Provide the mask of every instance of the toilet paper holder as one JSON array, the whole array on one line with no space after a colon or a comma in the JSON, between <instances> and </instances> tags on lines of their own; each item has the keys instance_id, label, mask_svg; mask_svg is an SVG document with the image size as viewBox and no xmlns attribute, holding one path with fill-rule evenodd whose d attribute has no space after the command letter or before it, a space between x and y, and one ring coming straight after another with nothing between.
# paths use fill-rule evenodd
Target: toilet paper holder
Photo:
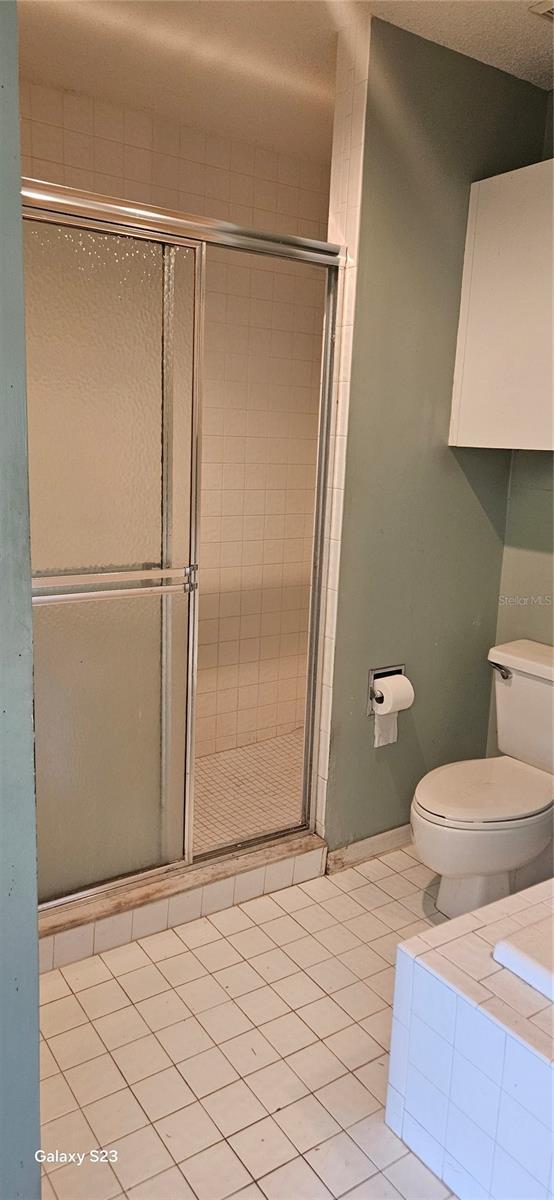
<instances>
[{"instance_id":1,"label":"toilet paper holder","mask_svg":"<svg viewBox=\"0 0 554 1200\"><path fill-rule=\"evenodd\" d=\"M406 671L405 664L383 667L370 667L368 674L368 688L366 716L376 716L379 712L379 706L383 699L383 695L378 686L378 681L383 678L389 677L395 675L405 675Z\"/></svg>"}]
</instances>

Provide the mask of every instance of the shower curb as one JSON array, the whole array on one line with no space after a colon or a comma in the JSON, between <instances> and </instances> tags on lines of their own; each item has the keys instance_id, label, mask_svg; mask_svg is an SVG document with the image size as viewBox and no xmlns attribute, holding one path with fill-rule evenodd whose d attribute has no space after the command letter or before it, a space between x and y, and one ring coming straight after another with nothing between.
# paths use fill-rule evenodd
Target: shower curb
<instances>
[{"instance_id":1,"label":"shower curb","mask_svg":"<svg viewBox=\"0 0 554 1200\"><path fill-rule=\"evenodd\" d=\"M303 832L285 836L196 865L186 866L180 863L109 884L106 888L86 898L80 897L44 908L38 913L40 971L47 971L184 923L257 897L309 880L325 873L328 846L317 834Z\"/></svg>"}]
</instances>

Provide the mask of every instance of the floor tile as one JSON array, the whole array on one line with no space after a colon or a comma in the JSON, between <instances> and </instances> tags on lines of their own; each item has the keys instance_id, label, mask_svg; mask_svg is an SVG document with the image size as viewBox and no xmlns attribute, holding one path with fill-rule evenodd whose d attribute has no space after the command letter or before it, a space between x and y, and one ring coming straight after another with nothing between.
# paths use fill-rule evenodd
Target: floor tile
<instances>
[{"instance_id":1,"label":"floor tile","mask_svg":"<svg viewBox=\"0 0 554 1200\"><path fill-rule=\"evenodd\" d=\"M297 1073L310 1090L314 1091L346 1073L346 1066L320 1041L291 1055L287 1061L292 1069Z\"/></svg>"},{"instance_id":2,"label":"floor tile","mask_svg":"<svg viewBox=\"0 0 554 1200\"><path fill-rule=\"evenodd\" d=\"M295 1148L276 1123L270 1116L230 1137L230 1144L253 1177L257 1179L296 1156Z\"/></svg>"},{"instance_id":3,"label":"floor tile","mask_svg":"<svg viewBox=\"0 0 554 1200\"><path fill-rule=\"evenodd\" d=\"M185 984L178 988L178 993L192 1013L198 1013L222 1003L227 999L227 994L214 977L208 975Z\"/></svg>"},{"instance_id":4,"label":"floor tile","mask_svg":"<svg viewBox=\"0 0 554 1200\"><path fill-rule=\"evenodd\" d=\"M48 1045L61 1069L65 1070L93 1058L105 1054L105 1045L92 1025L88 1023L65 1033L59 1034L50 1039Z\"/></svg>"},{"instance_id":5,"label":"floor tile","mask_svg":"<svg viewBox=\"0 0 554 1200\"><path fill-rule=\"evenodd\" d=\"M195 956L209 972L214 973L243 961L242 956L228 940L224 938L220 938L219 940L197 948L195 952Z\"/></svg>"},{"instance_id":6,"label":"floor tile","mask_svg":"<svg viewBox=\"0 0 554 1200\"><path fill-rule=\"evenodd\" d=\"M351 1071L382 1056L382 1046L357 1025L350 1025L349 1027L325 1039L326 1045Z\"/></svg>"},{"instance_id":7,"label":"floor tile","mask_svg":"<svg viewBox=\"0 0 554 1200\"><path fill-rule=\"evenodd\" d=\"M126 1044L148 1034L149 1029L137 1009L131 1006L125 1008L95 1020L94 1027L109 1050Z\"/></svg>"},{"instance_id":8,"label":"floor tile","mask_svg":"<svg viewBox=\"0 0 554 1200\"><path fill-rule=\"evenodd\" d=\"M160 993L169 988L169 982L155 965L151 964L135 971L119 976L119 983L129 998L135 1003Z\"/></svg>"},{"instance_id":9,"label":"floor tile","mask_svg":"<svg viewBox=\"0 0 554 1200\"><path fill-rule=\"evenodd\" d=\"M251 961L251 964L261 977L270 983L288 976L298 971L298 966L282 949L277 948L254 957Z\"/></svg>"},{"instance_id":10,"label":"floor tile","mask_svg":"<svg viewBox=\"0 0 554 1200\"><path fill-rule=\"evenodd\" d=\"M388 1076L388 1055L384 1055L369 1062L360 1068L355 1070L356 1076L380 1102L383 1106L385 1104Z\"/></svg>"},{"instance_id":11,"label":"floor tile","mask_svg":"<svg viewBox=\"0 0 554 1200\"><path fill-rule=\"evenodd\" d=\"M384 999L371 990L371 987L360 981L334 993L334 999L354 1020L360 1020L381 1010L385 1007Z\"/></svg>"},{"instance_id":12,"label":"floor tile","mask_svg":"<svg viewBox=\"0 0 554 1200\"><path fill-rule=\"evenodd\" d=\"M379 920L378 915L375 911L371 912L366 911L363 915L348 921L346 927L348 930L360 940L367 943L390 932L390 928L383 922ZM351 947L345 947L346 950Z\"/></svg>"},{"instance_id":13,"label":"floor tile","mask_svg":"<svg viewBox=\"0 0 554 1200\"><path fill-rule=\"evenodd\" d=\"M267 1200L330 1200L331 1194L320 1179L304 1159L297 1157L266 1176L260 1182L260 1186Z\"/></svg>"},{"instance_id":14,"label":"floor tile","mask_svg":"<svg viewBox=\"0 0 554 1200\"><path fill-rule=\"evenodd\" d=\"M245 958L250 959L259 954L264 953L274 948L275 943L268 935L264 928L258 925L251 924L249 928L230 936L229 940L234 948Z\"/></svg>"},{"instance_id":15,"label":"floor tile","mask_svg":"<svg viewBox=\"0 0 554 1200\"><path fill-rule=\"evenodd\" d=\"M118 1159L113 1168L123 1187L127 1189L140 1182L149 1179L172 1165L171 1156L153 1126L147 1126L113 1142L110 1148L117 1150Z\"/></svg>"},{"instance_id":16,"label":"floor tile","mask_svg":"<svg viewBox=\"0 0 554 1200\"><path fill-rule=\"evenodd\" d=\"M131 1189L127 1194L128 1200L195 1200L194 1194L185 1179L179 1167L174 1166Z\"/></svg>"},{"instance_id":17,"label":"floor tile","mask_svg":"<svg viewBox=\"0 0 554 1200\"><path fill-rule=\"evenodd\" d=\"M60 970L57 969L52 971L42 973L39 978L40 996L40 1005L47 1004L58 1000L71 994L71 990Z\"/></svg>"},{"instance_id":18,"label":"floor tile","mask_svg":"<svg viewBox=\"0 0 554 1200\"><path fill-rule=\"evenodd\" d=\"M316 1096L343 1128L345 1128L376 1111L380 1106L372 1095L352 1074L347 1074L328 1084L317 1091Z\"/></svg>"},{"instance_id":19,"label":"floor tile","mask_svg":"<svg viewBox=\"0 0 554 1200\"><path fill-rule=\"evenodd\" d=\"M392 1018L392 1009L387 1007L368 1018L362 1019L360 1023L362 1028L388 1052L390 1045Z\"/></svg>"},{"instance_id":20,"label":"floor tile","mask_svg":"<svg viewBox=\"0 0 554 1200\"><path fill-rule=\"evenodd\" d=\"M379 955L373 944L369 946L359 946L340 954L340 962L354 974L360 980L367 980L371 986L371 977L375 974L386 969L388 960Z\"/></svg>"},{"instance_id":21,"label":"floor tile","mask_svg":"<svg viewBox=\"0 0 554 1200\"><path fill-rule=\"evenodd\" d=\"M175 932L188 948L192 950L197 947L207 944L218 939L221 935L219 931L208 917L203 917L175 928Z\"/></svg>"},{"instance_id":22,"label":"floor tile","mask_svg":"<svg viewBox=\"0 0 554 1200\"><path fill-rule=\"evenodd\" d=\"M280 917L268 922L264 924L263 930L276 945L280 946L284 946L289 943L304 937L306 932L302 925L289 915L281 915Z\"/></svg>"},{"instance_id":23,"label":"floor tile","mask_svg":"<svg viewBox=\"0 0 554 1200\"><path fill-rule=\"evenodd\" d=\"M112 1058L108 1053L66 1070L66 1078L80 1105L83 1106L125 1087L125 1081Z\"/></svg>"},{"instance_id":24,"label":"floor tile","mask_svg":"<svg viewBox=\"0 0 554 1200\"><path fill-rule=\"evenodd\" d=\"M298 1150L303 1153L340 1131L340 1127L331 1115L318 1101L313 1095L308 1095L275 1113L274 1118L280 1127Z\"/></svg>"},{"instance_id":25,"label":"floor tile","mask_svg":"<svg viewBox=\"0 0 554 1200\"><path fill-rule=\"evenodd\" d=\"M117 980L113 979L79 992L79 1001L88 1017L92 1020L123 1008L129 1004L129 999Z\"/></svg>"},{"instance_id":26,"label":"floor tile","mask_svg":"<svg viewBox=\"0 0 554 1200\"><path fill-rule=\"evenodd\" d=\"M389 967L384 970L377 973L371 976L370 986L377 994L382 996L386 1003L392 1005L394 988L394 967Z\"/></svg>"},{"instance_id":27,"label":"floor tile","mask_svg":"<svg viewBox=\"0 0 554 1200\"><path fill-rule=\"evenodd\" d=\"M307 907L299 910L295 915L295 921L302 926L305 931L311 933L316 933L328 928L336 923L336 919L324 909L321 905L315 904L311 904Z\"/></svg>"},{"instance_id":28,"label":"floor tile","mask_svg":"<svg viewBox=\"0 0 554 1200\"><path fill-rule=\"evenodd\" d=\"M149 965L149 958L136 941L132 943L106 951L102 952L100 956L106 964L113 975L117 976L131 972L143 966Z\"/></svg>"},{"instance_id":29,"label":"floor tile","mask_svg":"<svg viewBox=\"0 0 554 1200\"><path fill-rule=\"evenodd\" d=\"M182 952L182 944L181 940L173 930L168 929L139 939L139 944L151 961L156 962L178 955Z\"/></svg>"},{"instance_id":30,"label":"floor tile","mask_svg":"<svg viewBox=\"0 0 554 1200\"><path fill-rule=\"evenodd\" d=\"M209 918L210 922L217 928L221 935L228 938L231 935L253 927L253 923L246 913L245 914L237 904L231 908L212 914Z\"/></svg>"},{"instance_id":31,"label":"floor tile","mask_svg":"<svg viewBox=\"0 0 554 1200\"><path fill-rule=\"evenodd\" d=\"M291 1008L295 1010L320 998L325 994L316 982L305 972L298 972L293 975L274 982L272 986L274 990Z\"/></svg>"},{"instance_id":32,"label":"floor tile","mask_svg":"<svg viewBox=\"0 0 554 1200\"><path fill-rule=\"evenodd\" d=\"M250 1076L248 1085L242 1080L232 1083L225 1087L206 1096L203 1102L205 1108L223 1135L227 1137L236 1132L261 1119L267 1115L266 1110L251 1090L251 1080L256 1076Z\"/></svg>"},{"instance_id":33,"label":"floor tile","mask_svg":"<svg viewBox=\"0 0 554 1200\"><path fill-rule=\"evenodd\" d=\"M81 1165L75 1164L69 1164L55 1171L55 1189L58 1200L109 1200L120 1195L121 1186L115 1175L111 1166L105 1162L93 1162L85 1159Z\"/></svg>"},{"instance_id":34,"label":"floor tile","mask_svg":"<svg viewBox=\"0 0 554 1200\"><path fill-rule=\"evenodd\" d=\"M369 880L375 882L382 878L392 874L392 868L387 865L377 858L357 865L356 870Z\"/></svg>"},{"instance_id":35,"label":"floor tile","mask_svg":"<svg viewBox=\"0 0 554 1200\"><path fill-rule=\"evenodd\" d=\"M349 1134L380 1171L389 1166L408 1152L404 1143L389 1129L384 1120L384 1108L376 1112L356 1123L349 1128Z\"/></svg>"},{"instance_id":36,"label":"floor tile","mask_svg":"<svg viewBox=\"0 0 554 1200\"><path fill-rule=\"evenodd\" d=\"M411 894L418 890L418 885L408 878L406 873L403 875L395 874L385 878L379 883L380 888L392 898L399 899Z\"/></svg>"},{"instance_id":37,"label":"floor tile","mask_svg":"<svg viewBox=\"0 0 554 1200\"><path fill-rule=\"evenodd\" d=\"M58 1150L62 1147L69 1147L72 1151L87 1153L97 1145L95 1136L80 1110L76 1110L56 1119L43 1123L41 1129L41 1148L48 1153Z\"/></svg>"},{"instance_id":38,"label":"floor tile","mask_svg":"<svg viewBox=\"0 0 554 1200\"><path fill-rule=\"evenodd\" d=\"M135 1083L132 1089L134 1094L150 1120L153 1122L172 1113L195 1101L195 1096L176 1067L170 1067Z\"/></svg>"},{"instance_id":39,"label":"floor tile","mask_svg":"<svg viewBox=\"0 0 554 1200\"><path fill-rule=\"evenodd\" d=\"M71 995L43 1004L40 1009L40 1030L46 1038L50 1038L58 1034L87 1023L87 1016L76 997Z\"/></svg>"},{"instance_id":40,"label":"floor tile","mask_svg":"<svg viewBox=\"0 0 554 1200\"><path fill-rule=\"evenodd\" d=\"M335 1197L341 1196L376 1172L375 1167L346 1133L342 1132L307 1153L306 1158L309 1163Z\"/></svg>"},{"instance_id":41,"label":"floor tile","mask_svg":"<svg viewBox=\"0 0 554 1200\"><path fill-rule=\"evenodd\" d=\"M331 875L332 882L344 892L349 893L364 886L367 882L365 877L358 872L356 868L346 868Z\"/></svg>"},{"instance_id":42,"label":"floor tile","mask_svg":"<svg viewBox=\"0 0 554 1200\"><path fill-rule=\"evenodd\" d=\"M151 1030L156 1031L166 1027L190 1016L190 1012L175 991L169 990L141 1001L135 1006Z\"/></svg>"},{"instance_id":43,"label":"floor tile","mask_svg":"<svg viewBox=\"0 0 554 1200\"><path fill-rule=\"evenodd\" d=\"M278 904L269 896L263 896L244 903L240 905L241 911L247 915L255 924L260 924L282 916L282 910Z\"/></svg>"},{"instance_id":44,"label":"floor tile","mask_svg":"<svg viewBox=\"0 0 554 1200\"><path fill-rule=\"evenodd\" d=\"M390 1181L381 1173L379 1172L363 1182L350 1192L345 1200L401 1200L400 1194Z\"/></svg>"},{"instance_id":45,"label":"floor tile","mask_svg":"<svg viewBox=\"0 0 554 1200\"><path fill-rule=\"evenodd\" d=\"M185 1020L158 1031L157 1036L158 1040L164 1048L172 1061L178 1063L198 1053L211 1048L213 1042L205 1030L195 1017L191 1017Z\"/></svg>"},{"instance_id":46,"label":"floor tile","mask_svg":"<svg viewBox=\"0 0 554 1200\"><path fill-rule=\"evenodd\" d=\"M62 1074L56 1074L42 1081L40 1088L40 1098L41 1118L42 1122L49 1122L64 1115L78 1108L78 1102Z\"/></svg>"},{"instance_id":47,"label":"floor tile","mask_svg":"<svg viewBox=\"0 0 554 1200\"><path fill-rule=\"evenodd\" d=\"M285 1062L279 1060L248 1076L248 1086L268 1111L273 1113L307 1094L308 1089L303 1082Z\"/></svg>"},{"instance_id":48,"label":"floor tile","mask_svg":"<svg viewBox=\"0 0 554 1200\"><path fill-rule=\"evenodd\" d=\"M183 1171L199 1200L223 1200L250 1182L250 1176L238 1157L227 1143L221 1142L188 1159L183 1165Z\"/></svg>"},{"instance_id":49,"label":"floor tile","mask_svg":"<svg viewBox=\"0 0 554 1200\"><path fill-rule=\"evenodd\" d=\"M99 956L94 956L61 968L62 974L73 992L77 992L108 980L112 977L108 968Z\"/></svg>"},{"instance_id":50,"label":"floor tile","mask_svg":"<svg viewBox=\"0 0 554 1200\"><path fill-rule=\"evenodd\" d=\"M241 996L237 1001L254 1025L258 1026L268 1021L284 1015L291 1010L275 989L267 985Z\"/></svg>"},{"instance_id":51,"label":"floor tile","mask_svg":"<svg viewBox=\"0 0 554 1200\"><path fill-rule=\"evenodd\" d=\"M330 876L320 876L320 877L307 881L300 886L306 895L315 902L322 903L337 898L340 894L340 889L337 888Z\"/></svg>"},{"instance_id":52,"label":"floor tile","mask_svg":"<svg viewBox=\"0 0 554 1200\"><path fill-rule=\"evenodd\" d=\"M313 1031L318 1037L322 1039L347 1027L352 1021L350 1015L329 996L324 997L305 1006L298 1011L298 1015Z\"/></svg>"},{"instance_id":53,"label":"floor tile","mask_svg":"<svg viewBox=\"0 0 554 1200\"><path fill-rule=\"evenodd\" d=\"M323 991L330 994L356 982L358 977L344 965L338 958L329 957L323 961L308 967L306 973Z\"/></svg>"},{"instance_id":54,"label":"floor tile","mask_svg":"<svg viewBox=\"0 0 554 1200\"><path fill-rule=\"evenodd\" d=\"M215 1047L189 1058L180 1064L180 1072L187 1083L197 1097L202 1098L236 1080L237 1074L226 1057L219 1048Z\"/></svg>"},{"instance_id":55,"label":"floor tile","mask_svg":"<svg viewBox=\"0 0 554 1200\"><path fill-rule=\"evenodd\" d=\"M287 944L286 951L289 956L301 969L305 969L330 957L330 951L319 941L311 935L305 935L304 937Z\"/></svg>"},{"instance_id":56,"label":"floor tile","mask_svg":"<svg viewBox=\"0 0 554 1200\"><path fill-rule=\"evenodd\" d=\"M392 929L396 929L409 924L413 917L413 910L396 901L392 901L387 904L379 906L376 912L377 918Z\"/></svg>"},{"instance_id":57,"label":"floor tile","mask_svg":"<svg viewBox=\"0 0 554 1200\"><path fill-rule=\"evenodd\" d=\"M252 1023L235 1001L230 1000L223 1004L219 1005L198 1014L198 1020L215 1043L219 1044L241 1034L252 1028ZM259 993L255 992L249 995L253 996Z\"/></svg>"},{"instance_id":58,"label":"floor tile","mask_svg":"<svg viewBox=\"0 0 554 1200\"><path fill-rule=\"evenodd\" d=\"M364 906L358 902L351 896L343 894L339 894L336 898L323 902L323 908L342 922L364 914Z\"/></svg>"},{"instance_id":59,"label":"floor tile","mask_svg":"<svg viewBox=\"0 0 554 1200\"><path fill-rule=\"evenodd\" d=\"M214 978L228 996L236 998L264 985L264 980L254 969L250 963L242 961L237 964L216 972Z\"/></svg>"},{"instance_id":60,"label":"floor tile","mask_svg":"<svg viewBox=\"0 0 554 1200\"><path fill-rule=\"evenodd\" d=\"M413 858L406 854L404 850L394 850L379 856L379 860L384 866L389 867L393 870L400 872L409 869L414 866Z\"/></svg>"},{"instance_id":61,"label":"floor tile","mask_svg":"<svg viewBox=\"0 0 554 1200\"><path fill-rule=\"evenodd\" d=\"M39 1046L40 1068L40 1077L41 1081L59 1073L60 1067L47 1042L41 1039ZM100 1052L104 1051L103 1043L100 1043ZM58 1035L62 1037L67 1035Z\"/></svg>"},{"instance_id":62,"label":"floor tile","mask_svg":"<svg viewBox=\"0 0 554 1200\"><path fill-rule=\"evenodd\" d=\"M87 1121L94 1132L99 1146L105 1146L111 1142L147 1125L149 1120L129 1088L125 1088L91 1104L86 1106L83 1111Z\"/></svg>"},{"instance_id":63,"label":"floor tile","mask_svg":"<svg viewBox=\"0 0 554 1200\"><path fill-rule=\"evenodd\" d=\"M385 1169L384 1174L406 1200L444 1200L449 1194L449 1188L440 1181L414 1154L410 1152Z\"/></svg>"},{"instance_id":64,"label":"floor tile","mask_svg":"<svg viewBox=\"0 0 554 1200\"><path fill-rule=\"evenodd\" d=\"M313 903L311 899L299 885L294 885L271 893L271 898L278 904L280 908L290 913L295 913Z\"/></svg>"},{"instance_id":65,"label":"floor tile","mask_svg":"<svg viewBox=\"0 0 554 1200\"><path fill-rule=\"evenodd\" d=\"M283 1058L310 1044L316 1040L316 1035L301 1019L296 1013L292 1012L268 1022L261 1027L261 1032Z\"/></svg>"},{"instance_id":66,"label":"floor tile","mask_svg":"<svg viewBox=\"0 0 554 1200\"><path fill-rule=\"evenodd\" d=\"M162 1070L171 1065L171 1060L155 1035L151 1034L128 1045L116 1049L112 1052L114 1059L128 1083L130 1084Z\"/></svg>"},{"instance_id":67,"label":"floor tile","mask_svg":"<svg viewBox=\"0 0 554 1200\"><path fill-rule=\"evenodd\" d=\"M160 962L158 968L173 988L182 985L207 975L207 970L192 951L185 951L180 954Z\"/></svg>"},{"instance_id":68,"label":"floor tile","mask_svg":"<svg viewBox=\"0 0 554 1200\"><path fill-rule=\"evenodd\" d=\"M279 1055L273 1046L258 1029L253 1029L222 1044L221 1048L239 1075L246 1076L277 1060Z\"/></svg>"},{"instance_id":69,"label":"floor tile","mask_svg":"<svg viewBox=\"0 0 554 1200\"><path fill-rule=\"evenodd\" d=\"M198 1101L157 1121L155 1127L165 1145L170 1151L176 1162L181 1162L221 1140L221 1134L204 1108Z\"/></svg>"}]
</instances>

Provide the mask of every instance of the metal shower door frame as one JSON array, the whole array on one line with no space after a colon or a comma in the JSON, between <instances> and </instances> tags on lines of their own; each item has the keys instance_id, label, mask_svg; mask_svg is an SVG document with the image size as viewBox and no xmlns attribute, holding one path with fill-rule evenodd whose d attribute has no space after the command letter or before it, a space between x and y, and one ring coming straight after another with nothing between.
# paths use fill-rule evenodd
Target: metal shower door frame
<instances>
[{"instance_id":1,"label":"metal shower door frame","mask_svg":"<svg viewBox=\"0 0 554 1200\"><path fill-rule=\"evenodd\" d=\"M325 242L245 230L232 224L143 207L133 203L24 178L22 182L22 218L161 242L165 248L184 246L195 251L195 266L190 483L189 568L181 569L155 569L141 574L152 579L142 593L166 595L185 590L189 592L185 732L183 855L172 863L138 873L152 879L169 868L193 863L194 789L194 735L198 645L198 596L195 577L198 555L201 471L202 356L205 313L205 273L207 244L319 265L326 270L326 293L323 335L315 514L308 643L308 675L301 825L294 828L314 830L317 765L315 758L319 720L319 702L324 629L321 620L331 424L338 272L341 262L340 247ZM98 885L57 901L44 904L42 908L103 892L121 880ZM114 584L136 576L136 572L105 572L102 578ZM47 578L52 587L79 583L78 575ZM45 593L46 577L39 595L35 589L33 604L53 602ZM131 594L125 589L107 589L107 596ZM90 593L72 593L71 600L90 599ZM99 578L88 574L85 581L91 584ZM178 574L180 583L167 582ZM172 331L163 329L166 340ZM165 581L157 587L155 578Z\"/></svg>"}]
</instances>

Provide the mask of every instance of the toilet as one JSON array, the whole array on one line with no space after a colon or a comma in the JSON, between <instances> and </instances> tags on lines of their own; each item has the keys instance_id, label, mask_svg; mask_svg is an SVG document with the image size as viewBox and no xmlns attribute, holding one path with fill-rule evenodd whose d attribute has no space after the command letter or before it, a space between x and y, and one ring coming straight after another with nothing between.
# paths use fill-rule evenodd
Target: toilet
<instances>
[{"instance_id":1,"label":"toilet","mask_svg":"<svg viewBox=\"0 0 554 1200\"><path fill-rule=\"evenodd\" d=\"M554 652L552 648L526 639L495 646L487 656L494 670L499 757L456 762L439 767L424 776L416 788L410 813L414 844L423 863L442 877L436 903L440 912L451 918L507 896L513 888L513 873L548 852L553 835L554 762L553 757Z\"/></svg>"}]
</instances>

